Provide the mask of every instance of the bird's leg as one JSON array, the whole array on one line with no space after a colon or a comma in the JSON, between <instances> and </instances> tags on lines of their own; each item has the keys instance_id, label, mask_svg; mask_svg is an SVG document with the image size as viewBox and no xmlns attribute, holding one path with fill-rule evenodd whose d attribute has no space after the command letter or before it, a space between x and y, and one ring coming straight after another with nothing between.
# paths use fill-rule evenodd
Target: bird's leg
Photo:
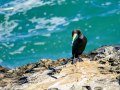
<instances>
[{"instance_id":1,"label":"bird's leg","mask_svg":"<svg viewBox=\"0 0 120 90\"><path fill-rule=\"evenodd\" d=\"M73 54L73 58L72 63L73 64L77 62L75 56L75 54Z\"/></svg>"},{"instance_id":2,"label":"bird's leg","mask_svg":"<svg viewBox=\"0 0 120 90\"><path fill-rule=\"evenodd\" d=\"M74 63L83 61L79 56L81 55L74 56L76 55L74 53L72 63L73 65Z\"/></svg>"},{"instance_id":3,"label":"bird's leg","mask_svg":"<svg viewBox=\"0 0 120 90\"><path fill-rule=\"evenodd\" d=\"M83 61L81 57L81 55L78 55L79 62Z\"/></svg>"},{"instance_id":4,"label":"bird's leg","mask_svg":"<svg viewBox=\"0 0 120 90\"><path fill-rule=\"evenodd\" d=\"M73 55L74 57L73 59L75 59L75 55L76 54Z\"/></svg>"}]
</instances>

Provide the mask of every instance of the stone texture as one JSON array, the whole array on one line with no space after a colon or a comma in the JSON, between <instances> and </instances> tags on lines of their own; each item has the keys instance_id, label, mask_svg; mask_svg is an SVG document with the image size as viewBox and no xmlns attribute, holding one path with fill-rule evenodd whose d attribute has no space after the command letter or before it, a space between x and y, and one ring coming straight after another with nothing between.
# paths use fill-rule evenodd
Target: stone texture
<instances>
[{"instance_id":1,"label":"stone texture","mask_svg":"<svg viewBox=\"0 0 120 90\"><path fill-rule=\"evenodd\" d=\"M3 68L0 64L0 73L5 73L9 70L11 69L4 67Z\"/></svg>"},{"instance_id":2,"label":"stone texture","mask_svg":"<svg viewBox=\"0 0 120 90\"><path fill-rule=\"evenodd\" d=\"M120 88L120 46L118 45L112 45L110 46L103 46L95 50L85 54L81 55L83 62L77 62L73 64L70 63L72 63L72 59L71 58L69 59L61 58L57 60L53 61L49 59L42 59L40 60L36 63L31 63L24 65L20 67L16 67L15 69L10 69L0 66L0 89L3 90L119 90Z\"/></svg>"},{"instance_id":3,"label":"stone texture","mask_svg":"<svg viewBox=\"0 0 120 90\"><path fill-rule=\"evenodd\" d=\"M82 86L82 90L92 90L90 86Z\"/></svg>"}]
</instances>

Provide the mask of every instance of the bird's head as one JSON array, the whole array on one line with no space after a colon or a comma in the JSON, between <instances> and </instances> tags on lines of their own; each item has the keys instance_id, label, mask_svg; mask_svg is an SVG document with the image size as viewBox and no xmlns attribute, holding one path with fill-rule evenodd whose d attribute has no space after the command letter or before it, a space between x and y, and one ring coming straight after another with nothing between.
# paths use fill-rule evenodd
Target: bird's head
<instances>
[{"instance_id":1,"label":"bird's head","mask_svg":"<svg viewBox=\"0 0 120 90\"><path fill-rule=\"evenodd\" d=\"M78 34L78 37L82 38L83 36L81 30L77 29L75 29L74 31L73 29L72 36L72 42L73 44L74 40Z\"/></svg>"}]
</instances>

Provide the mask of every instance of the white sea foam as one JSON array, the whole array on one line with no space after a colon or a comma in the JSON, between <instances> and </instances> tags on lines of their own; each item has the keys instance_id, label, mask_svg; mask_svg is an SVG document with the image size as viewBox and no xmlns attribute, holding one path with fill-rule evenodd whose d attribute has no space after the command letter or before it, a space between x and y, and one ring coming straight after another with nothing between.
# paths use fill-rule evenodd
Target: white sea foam
<instances>
[{"instance_id":1,"label":"white sea foam","mask_svg":"<svg viewBox=\"0 0 120 90\"><path fill-rule=\"evenodd\" d=\"M77 14L78 17L81 17L81 14Z\"/></svg>"},{"instance_id":2,"label":"white sea foam","mask_svg":"<svg viewBox=\"0 0 120 90\"><path fill-rule=\"evenodd\" d=\"M73 3L77 3L75 1L71 1Z\"/></svg>"},{"instance_id":3,"label":"white sea foam","mask_svg":"<svg viewBox=\"0 0 120 90\"><path fill-rule=\"evenodd\" d=\"M99 37L96 37L96 39L99 39Z\"/></svg>"},{"instance_id":4,"label":"white sea foam","mask_svg":"<svg viewBox=\"0 0 120 90\"><path fill-rule=\"evenodd\" d=\"M14 43L13 42L12 44L8 46L12 47L14 46Z\"/></svg>"},{"instance_id":5,"label":"white sea foam","mask_svg":"<svg viewBox=\"0 0 120 90\"><path fill-rule=\"evenodd\" d=\"M70 21L79 21L79 18L75 18Z\"/></svg>"},{"instance_id":6,"label":"white sea foam","mask_svg":"<svg viewBox=\"0 0 120 90\"><path fill-rule=\"evenodd\" d=\"M103 6L104 6L104 4L100 4Z\"/></svg>"},{"instance_id":7,"label":"white sea foam","mask_svg":"<svg viewBox=\"0 0 120 90\"><path fill-rule=\"evenodd\" d=\"M89 28L91 28L91 25L89 25Z\"/></svg>"},{"instance_id":8,"label":"white sea foam","mask_svg":"<svg viewBox=\"0 0 120 90\"><path fill-rule=\"evenodd\" d=\"M49 1L45 1L45 2L42 0L16 0L12 1L1 6L0 8L0 12L4 14L8 14L11 15L15 14L19 12L26 12L26 11L31 9L32 8L42 6L47 5L47 4L51 6L52 5L54 5L58 3L58 4L62 4L61 3L66 1L64 0L58 0L58 2L54 2L54 0Z\"/></svg>"},{"instance_id":9,"label":"white sea foam","mask_svg":"<svg viewBox=\"0 0 120 90\"><path fill-rule=\"evenodd\" d=\"M5 5L1 6L3 7L2 10L6 11L4 10L11 10L12 9L11 13L10 11L9 11L10 13L8 14L12 14L12 15L18 12L21 12L26 11L32 8L33 7L35 7L43 5L50 3L50 2L43 3L43 1L35 0L23 0L25 1L21 0L17 0L13 1L9 3L6 4L6 5L11 7L7 8L6 7ZM37 3L38 3L38 4L37 5Z\"/></svg>"},{"instance_id":10,"label":"white sea foam","mask_svg":"<svg viewBox=\"0 0 120 90\"><path fill-rule=\"evenodd\" d=\"M56 30L61 30L61 28L56 28ZM64 26L64 25L63 24L63 26Z\"/></svg>"},{"instance_id":11,"label":"white sea foam","mask_svg":"<svg viewBox=\"0 0 120 90\"><path fill-rule=\"evenodd\" d=\"M45 15L48 13L44 12L44 16Z\"/></svg>"},{"instance_id":12,"label":"white sea foam","mask_svg":"<svg viewBox=\"0 0 120 90\"><path fill-rule=\"evenodd\" d=\"M88 31L88 29L83 29L86 31Z\"/></svg>"},{"instance_id":13,"label":"white sea foam","mask_svg":"<svg viewBox=\"0 0 120 90\"><path fill-rule=\"evenodd\" d=\"M10 10L15 8L11 7L9 8L3 8L3 10Z\"/></svg>"},{"instance_id":14,"label":"white sea foam","mask_svg":"<svg viewBox=\"0 0 120 90\"><path fill-rule=\"evenodd\" d=\"M66 22L65 18L66 19L65 17L53 17L49 19L43 18L39 18L33 17L33 18L28 21L31 21L32 23L37 22L38 23L35 27L35 29L31 29L27 31L30 32L35 30L38 29L43 29L47 28L48 31L56 30L54 29L59 25L67 23ZM49 24L50 22L50 25L45 25L48 24Z\"/></svg>"},{"instance_id":15,"label":"white sea foam","mask_svg":"<svg viewBox=\"0 0 120 90\"><path fill-rule=\"evenodd\" d=\"M109 10L109 11L101 14L98 16L104 16L116 13L117 11L117 9L112 9L114 10Z\"/></svg>"},{"instance_id":16,"label":"white sea foam","mask_svg":"<svg viewBox=\"0 0 120 90\"><path fill-rule=\"evenodd\" d=\"M110 2L106 2L105 6L106 5L110 5L112 3Z\"/></svg>"},{"instance_id":17,"label":"white sea foam","mask_svg":"<svg viewBox=\"0 0 120 90\"><path fill-rule=\"evenodd\" d=\"M35 29L29 29L28 32L36 31L35 30Z\"/></svg>"},{"instance_id":18,"label":"white sea foam","mask_svg":"<svg viewBox=\"0 0 120 90\"><path fill-rule=\"evenodd\" d=\"M13 47L14 45L14 43L13 43L9 45L8 45L4 43L1 45L4 45L6 47Z\"/></svg>"},{"instance_id":19,"label":"white sea foam","mask_svg":"<svg viewBox=\"0 0 120 90\"><path fill-rule=\"evenodd\" d=\"M22 27L17 28L20 29L22 29Z\"/></svg>"},{"instance_id":20,"label":"white sea foam","mask_svg":"<svg viewBox=\"0 0 120 90\"><path fill-rule=\"evenodd\" d=\"M84 18L79 16L77 17L76 17L70 21L78 21L83 19Z\"/></svg>"},{"instance_id":21,"label":"white sea foam","mask_svg":"<svg viewBox=\"0 0 120 90\"><path fill-rule=\"evenodd\" d=\"M62 25L65 26L69 25L70 22L66 22L66 23Z\"/></svg>"},{"instance_id":22,"label":"white sea foam","mask_svg":"<svg viewBox=\"0 0 120 90\"><path fill-rule=\"evenodd\" d=\"M89 1L85 1L85 3L89 3Z\"/></svg>"},{"instance_id":23,"label":"white sea foam","mask_svg":"<svg viewBox=\"0 0 120 90\"><path fill-rule=\"evenodd\" d=\"M7 21L9 20L9 16L7 15L5 15L5 21L1 23L0 24L0 40L4 40L8 37L13 35L11 33L13 30L18 24L17 21L19 20L15 20ZM2 39L2 35L7 35L3 38Z\"/></svg>"},{"instance_id":24,"label":"white sea foam","mask_svg":"<svg viewBox=\"0 0 120 90\"><path fill-rule=\"evenodd\" d=\"M5 47L9 47L7 44L3 43L3 44Z\"/></svg>"},{"instance_id":25,"label":"white sea foam","mask_svg":"<svg viewBox=\"0 0 120 90\"><path fill-rule=\"evenodd\" d=\"M50 37L52 35L49 33L47 34L43 34L42 36Z\"/></svg>"},{"instance_id":26,"label":"white sea foam","mask_svg":"<svg viewBox=\"0 0 120 90\"><path fill-rule=\"evenodd\" d=\"M22 52L26 46L24 46L20 47L17 51L16 49L14 52L9 52L9 54L14 55L14 54L18 54L22 53Z\"/></svg>"},{"instance_id":27,"label":"white sea foam","mask_svg":"<svg viewBox=\"0 0 120 90\"><path fill-rule=\"evenodd\" d=\"M34 43L34 45L44 45L46 43L44 42L38 42Z\"/></svg>"}]
</instances>

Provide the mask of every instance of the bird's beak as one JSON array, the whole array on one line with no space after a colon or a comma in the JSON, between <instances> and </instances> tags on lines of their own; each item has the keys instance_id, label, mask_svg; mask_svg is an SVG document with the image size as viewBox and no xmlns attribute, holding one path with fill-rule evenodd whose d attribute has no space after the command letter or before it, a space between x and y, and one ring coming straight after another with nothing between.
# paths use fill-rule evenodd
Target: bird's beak
<instances>
[{"instance_id":1,"label":"bird's beak","mask_svg":"<svg viewBox=\"0 0 120 90\"><path fill-rule=\"evenodd\" d=\"M72 38L72 42L73 44L75 37L78 35L76 33L75 33Z\"/></svg>"}]
</instances>

